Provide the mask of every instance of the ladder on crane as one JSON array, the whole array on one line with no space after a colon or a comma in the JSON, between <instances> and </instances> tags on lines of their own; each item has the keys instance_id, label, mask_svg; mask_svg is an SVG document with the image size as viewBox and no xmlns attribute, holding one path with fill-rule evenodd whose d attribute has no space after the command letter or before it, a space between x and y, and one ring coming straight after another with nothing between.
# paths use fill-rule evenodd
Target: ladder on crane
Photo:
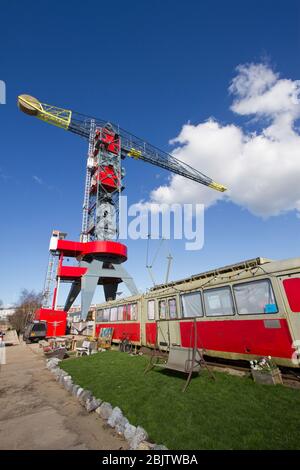
<instances>
[{"instance_id":1,"label":"ladder on crane","mask_svg":"<svg viewBox=\"0 0 300 470\"><path fill-rule=\"evenodd\" d=\"M57 271L58 263L58 259L59 259L58 255L53 252L49 251L49 258L48 263L45 280L43 292L43 296L42 307L45 308L51 308L51 302L53 294L53 287L55 280Z\"/></svg>"},{"instance_id":2,"label":"ladder on crane","mask_svg":"<svg viewBox=\"0 0 300 470\"><path fill-rule=\"evenodd\" d=\"M88 226L88 218L90 193L91 179L93 164L93 151L95 131L96 124L94 119L91 120L89 138L89 142L87 160L86 173L84 195L83 208L82 221L82 225L80 241L85 242L89 241Z\"/></svg>"}]
</instances>

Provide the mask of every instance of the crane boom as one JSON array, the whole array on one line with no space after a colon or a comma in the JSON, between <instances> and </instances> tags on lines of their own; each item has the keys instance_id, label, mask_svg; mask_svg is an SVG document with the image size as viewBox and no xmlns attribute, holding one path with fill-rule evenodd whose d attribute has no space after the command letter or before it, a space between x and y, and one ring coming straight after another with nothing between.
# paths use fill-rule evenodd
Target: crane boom
<instances>
[{"instance_id":1,"label":"crane boom","mask_svg":"<svg viewBox=\"0 0 300 470\"><path fill-rule=\"evenodd\" d=\"M143 139L139 138L115 125L110 123L116 130L121 139L121 157L132 157L160 167L221 192L226 191L226 187L214 181L209 177L182 161L150 144ZM107 126L108 122L103 120L83 115L79 113L69 110L42 103L38 100L28 95L20 95L18 98L18 105L21 110L27 114L32 115L44 121L74 133L86 139L90 139L91 125L102 128Z\"/></svg>"}]
</instances>

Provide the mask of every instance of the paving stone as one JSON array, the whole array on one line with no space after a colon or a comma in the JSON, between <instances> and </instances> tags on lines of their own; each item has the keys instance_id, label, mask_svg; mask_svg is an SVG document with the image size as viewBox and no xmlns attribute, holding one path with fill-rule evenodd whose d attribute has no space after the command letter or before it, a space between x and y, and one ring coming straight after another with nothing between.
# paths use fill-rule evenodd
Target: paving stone
<instances>
[{"instance_id":1,"label":"paving stone","mask_svg":"<svg viewBox=\"0 0 300 470\"><path fill-rule=\"evenodd\" d=\"M46 361L46 366L49 370L50 369L57 367L58 364L61 360L57 358L51 358Z\"/></svg>"},{"instance_id":2,"label":"paving stone","mask_svg":"<svg viewBox=\"0 0 300 470\"><path fill-rule=\"evenodd\" d=\"M127 418L123 416L120 422L115 426L115 430L117 433L118 434L123 436L125 431L126 426L130 423L129 422Z\"/></svg>"},{"instance_id":3,"label":"paving stone","mask_svg":"<svg viewBox=\"0 0 300 470\"><path fill-rule=\"evenodd\" d=\"M124 436L126 440L130 441L134 436L136 432L136 428L135 426L128 423L129 424L125 425Z\"/></svg>"},{"instance_id":4,"label":"paving stone","mask_svg":"<svg viewBox=\"0 0 300 470\"><path fill-rule=\"evenodd\" d=\"M99 413L102 418L106 420L108 420L110 417L112 413L113 409L110 403L106 402L103 402L100 407L100 411Z\"/></svg>"},{"instance_id":5,"label":"paving stone","mask_svg":"<svg viewBox=\"0 0 300 470\"><path fill-rule=\"evenodd\" d=\"M101 402L94 397L90 398L92 399L87 399L85 406L87 411L90 412L94 411L99 407L100 403Z\"/></svg>"},{"instance_id":6,"label":"paving stone","mask_svg":"<svg viewBox=\"0 0 300 470\"><path fill-rule=\"evenodd\" d=\"M76 397L77 395L77 393L80 387L76 384L73 384L72 389L71 391L72 395Z\"/></svg>"},{"instance_id":7,"label":"paving stone","mask_svg":"<svg viewBox=\"0 0 300 470\"><path fill-rule=\"evenodd\" d=\"M60 376L62 371L59 367L56 367L50 370L54 375L56 377Z\"/></svg>"},{"instance_id":8,"label":"paving stone","mask_svg":"<svg viewBox=\"0 0 300 470\"><path fill-rule=\"evenodd\" d=\"M147 433L142 427L138 426L136 429L136 431L133 437L130 441L130 449L135 450L136 450L141 442L146 440L148 439L148 435Z\"/></svg>"},{"instance_id":9,"label":"paving stone","mask_svg":"<svg viewBox=\"0 0 300 470\"><path fill-rule=\"evenodd\" d=\"M64 386L67 391L72 392L73 385L74 385L72 381L73 380L68 380L64 382Z\"/></svg>"},{"instance_id":10,"label":"paving stone","mask_svg":"<svg viewBox=\"0 0 300 470\"><path fill-rule=\"evenodd\" d=\"M147 441L144 441L140 442L140 443L137 448L137 450L150 450L152 448Z\"/></svg>"},{"instance_id":11,"label":"paving stone","mask_svg":"<svg viewBox=\"0 0 300 470\"><path fill-rule=\"evenodd\" d=\"M92 398L92 393L88 390L84 390L80 395L78 398L80 403L81 403L83 407L84 405L85 407L86 403L87 400Z\"/></svg>"},{"instance_id":12,"label":"paving stone","mask_svg":"<svg viewBox=\"0 0 300 470\"><path fill-rule=\"evenodd\" d=\"M112 412L108 420L108 425L113 428L120 422L123 416L121 409L119 407L115 407Z\"/></svg>"},{"instance_id":13,"label":"paving stone","mask_svg":"<svg viewBox=\"0 0 300 470\"><path fill-rule=\"evenodd\" d=\"M79 387L79 389L77 391L76 396L78 399L78 401L81 395L84 391L85 390L81 387Z\"/></svg>"}]
</instances>

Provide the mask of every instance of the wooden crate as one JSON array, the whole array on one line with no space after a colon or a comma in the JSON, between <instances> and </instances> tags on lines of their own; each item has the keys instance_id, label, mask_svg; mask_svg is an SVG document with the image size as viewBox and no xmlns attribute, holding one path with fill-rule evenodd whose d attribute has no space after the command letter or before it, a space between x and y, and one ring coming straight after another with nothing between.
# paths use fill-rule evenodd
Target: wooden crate
<instances>
[{"instance_id":1,"label":"wooden crate","mask_svg":"<svg viewBox=\"0 0 300 470\"><path fill-rule=\"evenodd\" d=\"M255 382L257 383L271 385L281 384L283 383L281 374L280 369L276 368L269 371L254 370L250 371L252 372L252 376Z\"/></svg>"}]
</instances>

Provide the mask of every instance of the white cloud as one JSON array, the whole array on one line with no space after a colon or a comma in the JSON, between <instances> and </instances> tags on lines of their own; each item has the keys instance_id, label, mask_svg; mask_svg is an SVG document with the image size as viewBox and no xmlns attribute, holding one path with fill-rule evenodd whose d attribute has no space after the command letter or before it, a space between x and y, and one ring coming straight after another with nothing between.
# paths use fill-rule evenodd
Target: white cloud
<instances>
[{"instance_id":1,"label":"white cloud","mask_svg":"<svg viewBox=\"0 0 300 470\"><path fill-rule=\"evenodd\" d=\"M50 191L55 191L59 193L61 192L60 190L55 187L51 185L48 185L44 180L39 177L35 175L32 175L32 178L36 183L44 188L45 188Z\"/></svg>"},{"instance_id":2,"label":"white cloud","mask_svg":"<svg viewBox=\"0 0 300 470\"><path fill-rule=\"evenodd\" d=\"M254 214L262 217L275 216L287 211L296 210L300 213L300 134L295 128L295 122L300 116L300 82L282 78L269 67L263 64L248 64L237 67L237 74L230 84L229 91L233 96L232 110L238 115L248 115L257 119L264 119L264 124L261 130L251 134L234 124L222 125L212 118L195 126L189 123L184 125L179 135L169 143L178 145L171 154L228 187L227 193L220 193L173 174L168 183L153 190L150 196L150 202L163 203L203 203L208 206L224 198L246 208Z\"/></svg>"},{"instance_id":3,"label":"white cloud","mask_svg":"<svg viewBox=\"0 0 300 470\"><path fill-rule=\"evenodd\" d=\"M32 176L32 177L34 181L41 185L42 185L44 184L42 179L35 175Z\"/></svg>"}]
</instances>

